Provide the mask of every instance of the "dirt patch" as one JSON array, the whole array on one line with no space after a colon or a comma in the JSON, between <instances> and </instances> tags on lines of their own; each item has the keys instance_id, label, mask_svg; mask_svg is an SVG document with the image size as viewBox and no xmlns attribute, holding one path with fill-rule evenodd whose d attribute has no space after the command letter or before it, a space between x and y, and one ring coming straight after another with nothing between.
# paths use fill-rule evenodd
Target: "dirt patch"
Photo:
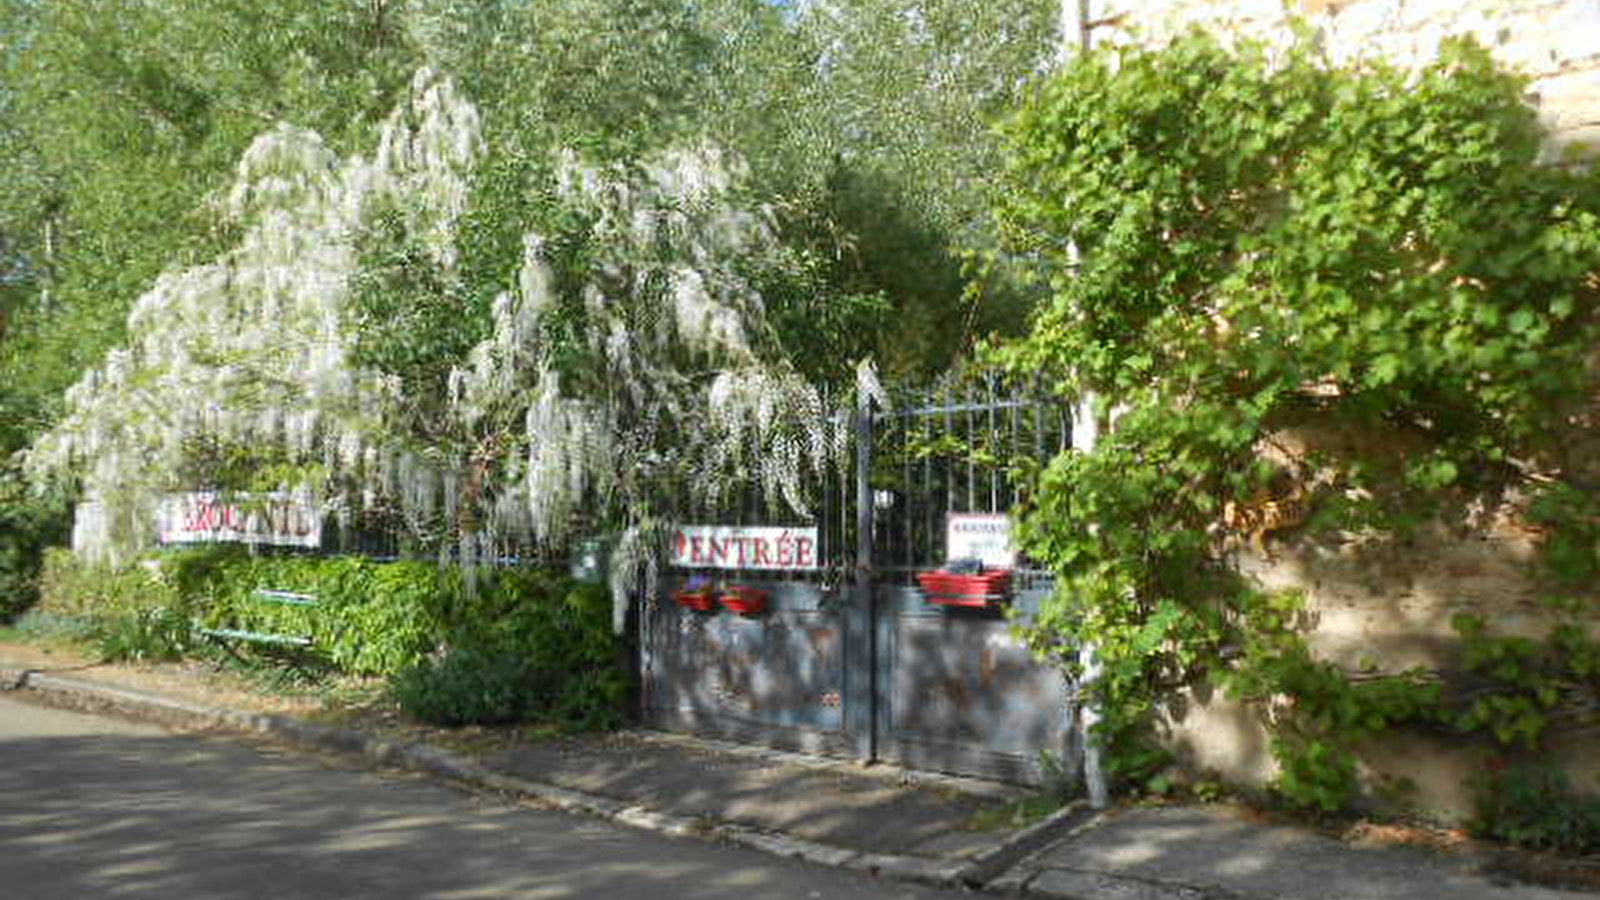
<instances>
[{"instance_id":1,"label":"dirt patch","mask_svg":"<svg viewBox=\"0 0 1600 900\"><path fill-rule=\"evenodd\" d=\"M1438 828L1397 823L1380 823L1362 820L1356 823L1342 833L1341 838L1347 843L1372 847L1401 846L1421 848L1442 852L1463 852L1479 850L1483 847L1462 830Z\"/></svg>"},{"instance_id":2,"label":"dirt patch","mask_svg":"<svg viewBox=\"0 0 1600 900\"><path fill-rule=\"evenodd\" d=\"M168 663L124 664L100 663L71 644L0 641L0 668L66 675L83 681L163 696L204 706L292 715L313 722L346 728L397 740L426 743L478 757L507 752L523 742L548 738L550 730L532 726L438 728L407 720L384 694L380 680L344 676L330 678L315 685L287 687L271 684L267 675L249 675L210 662L194 660Z\"/></svg>"},{"instance_id":3,"label":"dirt patch","mask_svg":"<svg viewBox=\"0 0 1600 900\"><path fill-rule=\"evenodd\" d=\"M166 696L202 705L264 712L305 715L321 708L321 699L311 696L294 696L270 692L238 675L205 662L185 661L172 663L118 664L101 663L69 646L3 642L0 646L0 667L66 675L85 681Z\"/></svg>"},{"instance_id":4,"label":"dirt patch","mask_svg":"<svg viewBox=\"0 0 1600 900\"><path fill-rule=\"evenodd\" d=\"M1485 873L1517 881L1566 890L1600 893L1600 857L1565 857L1552 854L1503 849L1494 851L1484 869Z\"/></svg>"},{"instance_id":5,"label":"dirt patch","mask_svg":"<svg viewBox=\"0 0 1600 900\"><path fill-rule=\"evenodd\" d=\"M1360 821L1341 835L1346 842L1369 846L1406 846L1423 848L1443 853L1471 853L1484 860L1481 870L1492 877L1566 890L1600 892L1600 856L1573 856L1527 850L1484 842L1473 838L1465 830L1436 828L1426 826Z\"/></svg>"}]
</instances>

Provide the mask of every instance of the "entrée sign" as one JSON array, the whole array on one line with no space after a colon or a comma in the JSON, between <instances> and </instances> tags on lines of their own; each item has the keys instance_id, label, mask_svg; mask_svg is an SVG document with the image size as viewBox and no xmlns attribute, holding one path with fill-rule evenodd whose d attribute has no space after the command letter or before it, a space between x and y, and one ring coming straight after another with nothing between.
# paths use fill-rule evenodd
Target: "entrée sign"
<instances>
[{"instance_id":1,"label":"entr\u00e9e sign","mask_svg":"<svg viewBox=\"0 0 1600 900\"><path fill-rule=\"evenodd\" d=\"M671 565L678 567L740 570L812 570L818 568L817 528L750 527L736 526L679 526L671 537Z\"/></svg>"}]
</instances>

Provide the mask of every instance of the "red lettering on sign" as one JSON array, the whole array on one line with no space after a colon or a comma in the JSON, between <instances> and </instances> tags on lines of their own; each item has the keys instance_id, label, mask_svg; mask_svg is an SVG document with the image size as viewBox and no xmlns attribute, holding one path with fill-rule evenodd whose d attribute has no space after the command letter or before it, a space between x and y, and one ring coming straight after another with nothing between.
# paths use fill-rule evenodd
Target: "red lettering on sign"
<instances>
[{"instance_id":1,"label":"red lettering on sign","mask_svg":"<svg viewBox=\"0 0 1600 900\"><path fill-rule=\"evenodd\" d=\"M678 566L730 569L789 569L816 568L818 549L815 529L759 526L681 526L673 532L669 540L673 564Z\"/></svg>"}]
</instances>

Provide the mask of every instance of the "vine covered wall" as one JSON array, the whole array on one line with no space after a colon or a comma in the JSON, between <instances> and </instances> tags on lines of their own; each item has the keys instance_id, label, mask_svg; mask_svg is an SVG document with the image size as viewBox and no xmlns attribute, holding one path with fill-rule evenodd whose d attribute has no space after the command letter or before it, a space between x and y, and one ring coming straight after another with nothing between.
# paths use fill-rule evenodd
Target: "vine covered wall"
<instances>
[{"instance_id":1,"label":"vine covered wall","mask_svg":"<svg viewBox=\"0 0 1600 900\"><path fill-rule=\"evenodd\" d=\"M1066 396L1098 395L1104 435L1094 449L1056 458L1021 513L1023 543L1060 574L1062 588L1043 612L1037 640L1085 640L1097 646L1106 674L1096 688L1107 715L1101 734L1125 783L1161 784L1173 753L1193 769L1271 788L1292 805L1325 810L1384 800L1460 820L1474 787L1503 765L1560 765L1596 725L1595 585L1600 582L1600 482L1594 469L1600 182L1585 165L1550 165L1556 140L1527 100L1529 81L1477 41L1444 41L1420 68L1338 56L1318 28L1297 23L1276 32L1154 38L1148 46L1107 41L1068 65L1009 123L1011 193L999 211L1012 248L1032 255L1051 296L1027 339L1000 352L1011 369L1045 376ZM1091 33L1134 27L1125 20L1091 22Z\"/></svg>"},{"instance_id":2,"label":"vine covered wall","mask_svg":"<svg viewBox=\"0 0 1600 900\"><path fill-rule=\"evenodd\" d=\"M1566 614L1548 604L1549 576L1540 568L1546 524L1530 520L1526 496L1495 492L1457 500L1456 515L1434 521L1402 542L1279 540L1280 535L1258 533L1237 558L1244 573L1267 590L1301 592L1305 598L1305 640L1313 655L1351 673L1460 672L1467 663L1458 627L1463 616L1488 622L1502 639L1541 642ZM1309 36L1334 68L1376 62L1416 72L1438 61L1448 39L1467 36L1486 49L1497 65L1525 79L1524 101L1536 112L1543 132L1542 162L1561 166L1600 158L1600 0L1085 0L1068 28L1081 46L1164 46L1195 27L1227 40L1263 41L1282 50ZM1459 820L1472 815L1474 783L1486 768L1505 764L1501 742L1463 742L1433 729L1391 732L1364 741L1357 756L1367 800ZM1271 722L1221 693L1185 696L1164 717L1165 744L1195 770L1218 772L1238 784L1273 784L1281 772L1272 752ZM1355 436L1326 426L1300 428L1278 434L1293 455L1406 455L1405 434ZM1543 741L1555 762L1591 788L1600 785L1599 748L1577 710L1556 713L1553 734ZM1600 435L1575 427L1564 439L1561 465L1580 481L1595 481ZM1284 527L1281 538L1299 538L1301 521L1276 522Z\"/></svg>"}]
</instances>

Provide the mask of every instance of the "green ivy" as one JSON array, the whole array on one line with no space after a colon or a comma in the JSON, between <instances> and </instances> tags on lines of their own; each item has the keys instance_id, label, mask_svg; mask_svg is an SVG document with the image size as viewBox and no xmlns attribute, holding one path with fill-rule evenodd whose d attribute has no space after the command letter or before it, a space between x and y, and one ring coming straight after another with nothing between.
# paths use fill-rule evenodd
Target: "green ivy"
<instances>
[{"instance_id":1,"label":"green ivy","mask_svg":"<svg viewBox=\"0 0 1600 900\"><path fill-rule=\"evenodd\" d=\"M1553 463L1591 384L1590 352L1600 334L1600 176L1540 164L1541 132L1519 78L1497 70L1486 52L1469 42L1446 43L1436 64L1409 74L1372 64L1340 70L1303 45L1275 58L1248 42L1235 51L1193 34L1160 51L1122 47L1083 55L1042 86L1004 127L1010 154L999 220L1012 252L1031 261L1050 294L1026 337L994 354L1012 374L1042 380L1068 398L1096 394L1106 432L1094 452L1066 451L1043 470L1019 517L1024 549L1058 573L1058 591L1038 617L1036 644L1093 643L1107 672L1094 690L1107 715L1102 736L1134 779L1148 766L1150 722L1177 689L1214 675L1243 700L1282 707L1273 729L1283 795L1302 806L1341 808L1355 789L1354 745L1399 722L1442 718L1440 690L1418 672L1357 681L1304 649L1295 600L1263 596L1234 568L1224 512L1302 487L1315 513L1292 527L1400 537L1466 496L1504 488L1539 494L1531 515L1549 535L1544 560L1570 606L1597 582L1600 523L1592 493ZM1401 437L1398 457L1322 452L1274 464L1259 452L1273 433L1304 424ZM1457 724L1518 737L1538 730L1513 710L1457 716Z\"/></svg>"},{"instance_id":2,"label":"green ivy","mask_svg":"<svg viewBox=\"0 0 1600 900\"><path fill-rule=\"evenodd\" d=\"M1295 593L1251 594L1254 607L1241 617L1240 635L1245 639L1243 656L1217 674L1230 696L1271 712L1274 731L1271 749L1280 769L1273 788L1290 806L1333 812L1346 808L1356 796L1359 787L1354 755L1356 746L1401 723L1437 720L1442 688L1421 670L1355 680L1339 666L1315 659L1303 637L1304 598Z\"/></svg>"},{"instance_id":3,"label":"green ivy","mask_svg":"<svg viewBox=\"0 0 1600 900\"><path fill-rule=\"evenodd\" d=\"M1464 731L1488 731L1501 745L1539 748L1555 716L1564 708L1583 711L1600 686L1600 649L1590 637L1581 614L1566 611L1542 641L1518 635L1491 635L1484 617L1462 613L1453 618L1452 625L1461 637L1465 666L1478 679L1455 715L1455 724Z\"/></svg>"},{"instance_id":4,"label":"green ivy","mask_svg":"<svg viewBox=\"0 0 1600 900\"><path fill-rule=\"evenodd\" d=\"M1502 768L1481 779L1477 787L1476 814L1471 826L1474 834L1536 849L1551 849L1571 853L1591 853L1600 847L1600 797L1578 793L1565 772L1546 761Z\"/></svg>"}]
</instances>

